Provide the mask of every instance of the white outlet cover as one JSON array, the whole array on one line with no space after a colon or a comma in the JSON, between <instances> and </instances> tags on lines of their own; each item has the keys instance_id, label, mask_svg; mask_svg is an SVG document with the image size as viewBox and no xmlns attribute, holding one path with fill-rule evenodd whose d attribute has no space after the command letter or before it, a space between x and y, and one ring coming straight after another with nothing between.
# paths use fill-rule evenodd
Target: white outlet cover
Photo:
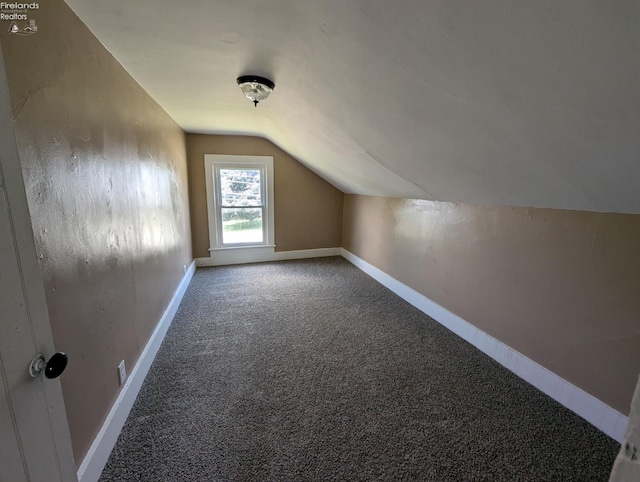
<instances>
[{"instance_id":1,"label":"white outlet cover","mask_svg":"<svg viewBox=\"0 0 640 482\"><path fill-rule=\"evenodd\" d=\"M120 385L123 385L126 379L126 373L125 360L122 360L118 366L118 370L119 378Z\"/></svg>"}]
</instances>

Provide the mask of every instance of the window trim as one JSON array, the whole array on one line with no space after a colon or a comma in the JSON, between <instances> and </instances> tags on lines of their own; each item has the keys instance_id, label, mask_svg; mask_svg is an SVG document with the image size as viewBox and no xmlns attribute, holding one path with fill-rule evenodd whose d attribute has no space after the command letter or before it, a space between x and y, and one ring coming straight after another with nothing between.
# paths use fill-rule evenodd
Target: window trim
<instances>
[{"instance_id":1,"label":"window trim","mask_svg":"<svg viewBox=\"0 0 640 482\"><path fill-rule=\"evenodd\" d=\"M274 238L274 227L275 223L274 210L274 188L273 157L267 156L225 155L205 154L204 161L206 183L207 209L209 229L209 251L264 248L275 249ZM255 168L260 169L264 174L264 184L260 187L266 191L264 198L263 243L250 243L226 244L222 243L222 228L220 216L220 204L219 179L217 175L220 169L236 168L240 169Z\"/></svg>"}]
</instances>

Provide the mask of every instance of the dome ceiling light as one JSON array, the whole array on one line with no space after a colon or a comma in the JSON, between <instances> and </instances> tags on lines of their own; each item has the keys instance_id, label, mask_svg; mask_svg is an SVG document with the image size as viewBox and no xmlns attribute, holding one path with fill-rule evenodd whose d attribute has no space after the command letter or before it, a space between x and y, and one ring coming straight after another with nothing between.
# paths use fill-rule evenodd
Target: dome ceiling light
<instances>
[{"instance_id":1,"label":"dome ceiling light","mask_svg":"<svg viewBox=\"0 0 640 482\"><path fill-rule=\"evenodd\" d=\"M276 85L270 80L263 77L252 75L246 75L237 78L237 82L245 96L254 103L256 108L259 102L267 99Z\"/></svg>"}]
</instances>

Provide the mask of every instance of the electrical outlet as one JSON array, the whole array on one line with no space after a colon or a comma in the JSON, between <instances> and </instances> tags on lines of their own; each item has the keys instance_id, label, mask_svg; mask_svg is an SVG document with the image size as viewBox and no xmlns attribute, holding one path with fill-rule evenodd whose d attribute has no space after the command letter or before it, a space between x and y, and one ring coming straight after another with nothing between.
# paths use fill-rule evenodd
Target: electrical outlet
<instances>
[{"instance_id":1,"label":"electrical outlet","mask_svg":"<svg viewBox=\"0 0 640 482\"><path fill-rule=\"evenodd\" d=\"M122 360L118 366L118 368L119 382L121 386L123 385L125 381L127 376L125 364L125 360Z\"/></svg>"}]
</instances>

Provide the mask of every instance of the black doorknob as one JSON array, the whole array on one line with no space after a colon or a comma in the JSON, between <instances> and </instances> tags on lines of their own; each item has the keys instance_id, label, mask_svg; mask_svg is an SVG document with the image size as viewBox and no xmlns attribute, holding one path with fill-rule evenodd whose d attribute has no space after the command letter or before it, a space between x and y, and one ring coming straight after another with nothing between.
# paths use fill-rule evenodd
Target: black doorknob
<instances>
[{"instance_id":1,"label":"black doorknob","mask_svg":"<svg viewBox=\"0 0 640 482\"><path fill-rule=\"evenodd\" d=\"M56 378L62 374L66 367L68 362L68 356L63 352L57 352L49 359L44 370L45 378L52 379Z\"/></svg>"},{"instance_id":2,"label":"black doorknob","mask_svg":"<svg viewBox=\"0 0 640 482\"><path fill-rule=\"evenodd\" d=\"M29 368L29 374L36 379L43 371L46 378L51 379L59 377L65 369L68 363L68 356L63 352L57 352L50 358L48 362L46 361L44 354L41 353L35 356L31 362Z\"/></svg>"}]
</instances>

